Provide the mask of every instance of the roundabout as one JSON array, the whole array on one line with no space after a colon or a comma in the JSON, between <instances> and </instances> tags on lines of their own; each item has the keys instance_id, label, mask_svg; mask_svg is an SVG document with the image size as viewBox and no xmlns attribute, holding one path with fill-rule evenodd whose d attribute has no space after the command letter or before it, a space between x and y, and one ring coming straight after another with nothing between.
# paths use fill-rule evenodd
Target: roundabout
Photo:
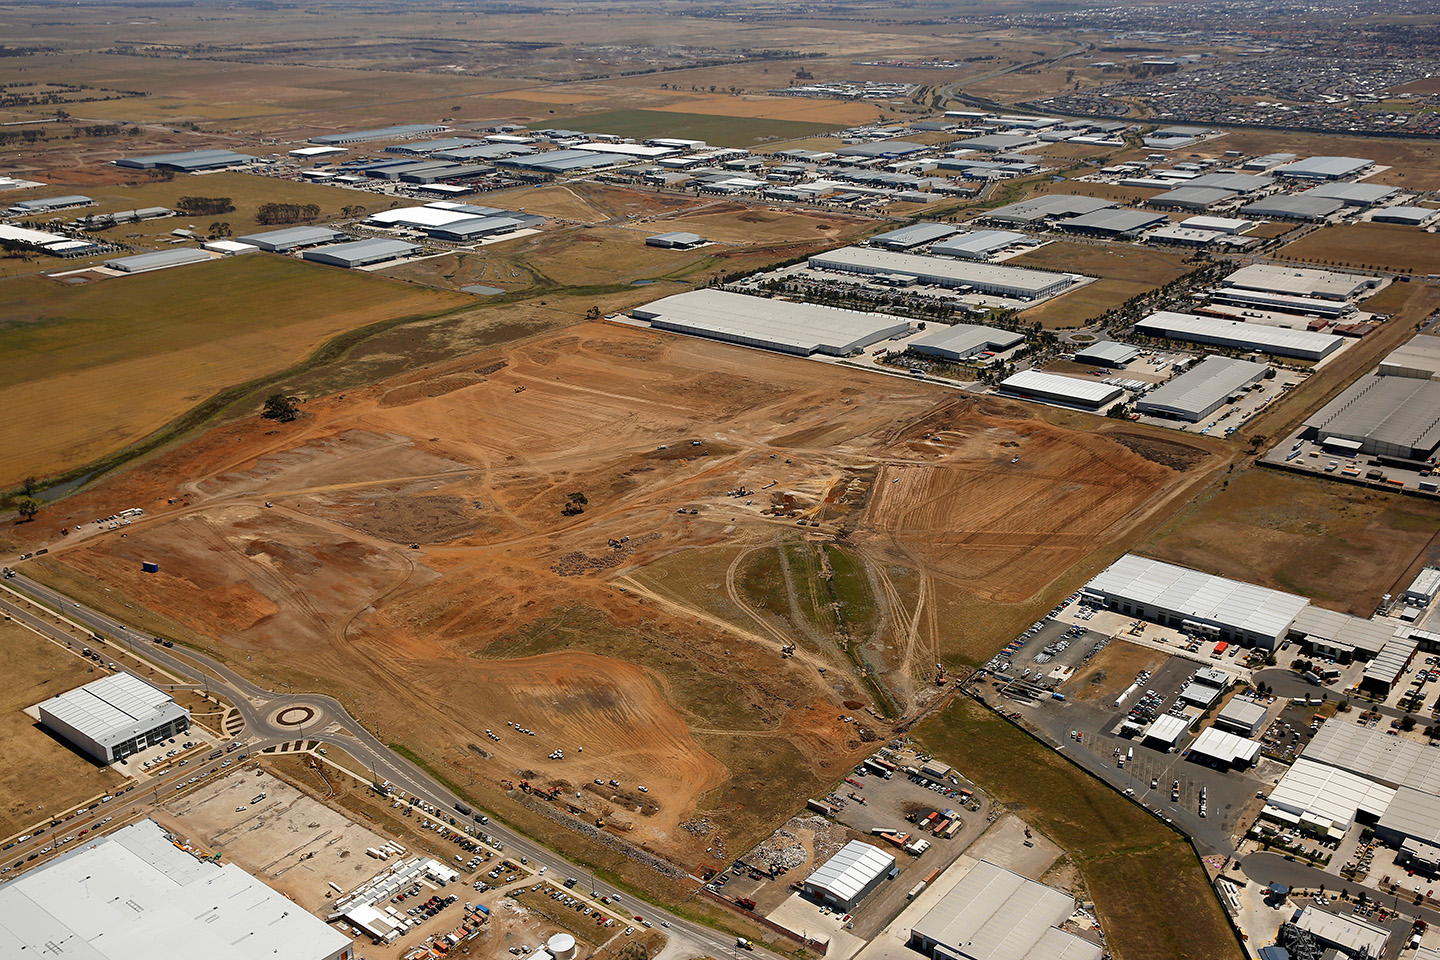
<instances>
[{"instance_id":1,"label":"roundabout","mask_svg":"<svg viewBox=\"0 0 1440 960\"><path fill-rule=\"evenodd\" d=\"M316 708L306 705L291 705L280 710L272 717L272 721L275 725L283 727L302 727L314 720L318 713Z\"/></svg>"}]
</instances>

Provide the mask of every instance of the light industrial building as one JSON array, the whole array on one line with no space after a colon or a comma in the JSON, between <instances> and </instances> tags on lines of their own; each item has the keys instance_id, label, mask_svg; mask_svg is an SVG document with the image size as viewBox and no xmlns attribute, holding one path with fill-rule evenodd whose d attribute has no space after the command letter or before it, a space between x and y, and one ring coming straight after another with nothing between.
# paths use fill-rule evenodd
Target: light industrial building
<instances>
[{"instance_id":1,"label":"light industrial building","mask_svg":"<svg viewBox=\"0 0 1440 960\"><path fill-rule=\"evenodd\" d=\"M1076 362L1117 369L1121 369L1140 355L1139 349L1127 344L1111 341L1098 341L1076 352L1073 358Z\"/></svg>"},{"instance_id":2,"label":"light industrial building","mask_svg":"<svg viewBox=\"0 0 1440 960\"><path fill-rule=\"evenodd\" d=\"M1007 231L992 230L961 233L939 242L930 247L930 253L934 255L956 257L962 259L983 260L1008 247L1028 239L1024 234Z\"/></svg>"},{"instance_id":3,"label":"light industrial building","mask_svg":"<svg viewBox=\"0 0 1440 960\"><path fill-rule=\"evenodd\" d=\"M1135 324L1135 330L1139 334L1188 342L1198 343L1310 360L1321 360L1341 347L1343 340L1338 336L1304 330L1296 330L1160 310Z\"/></svg>"},{"instance_id":4,"label":"light industrial building","mask_svg":"<svg viewBox=\"0 0 1440 960\"><path fill-rule=\"evenodd\" d=\"M65 195L53 197L32 199L19 201L11 206L8 212L17 216L28 216L40 214L45 214L61 210L93 205L93 199L83 195Z\"/></svg>"},{"instance_id":5,"label":"light industrial building","mask_svg":"<svg viewBox=\"0 0 1440 960\"><path fill-rule=\"evenodd\" d=\"M124 158L114 161L117 166L140 169L155 169L160 168L183 172L191 172L220 169L253 162L256 157L222 149L211 149L128 158Z\"/></svg>"},{"instance_id":6,"label":"light industrial building","mask_svg":"<svg viewBox=\"0 0 1440 960\"><path fill-rule=\"evenodd\" d=\"M1308 603L1303 597L1204 573L1127 553L1082 588L1085 597L1093 604L1205 636L1273 650Z\"/></svg>"},{"instance_id":7,"label":"light industrial building","mask_svg":"<svg viewBox=\"0 0 1440 960\"><path fill-rule=\"evenodd\" d=\"M1202 175L1189 181L1190 186L1206 188L1218 188L1242 194L1256 193L1271 187L1275 181L1271 177L1229 172L1217 172Z\"/></svg>"},{"instance_id":8,"label":"light industrial building","mask_svg":"<svg viewBox=\"0 0 1440 960\"><path fill-rule=\"evenodd\" d=\"M1234 191L1211 187L1200 187L1184 186L1166 192L1153 197L1146 201L1148 205L1163 208L1185 210L1205 210L1215 205L1235 198L1238 194Z\"/></svg>"},{"instance_id":9,"label":"light industrial building","mask_svg":"<svg viewBox=\"0 0 1440 960\"><path fill-rule=\"evenodd\" d=\"M1421 607L1429 606L1440 592L1440 567L1426 566L1420 571L1401 597L1405 603Z\"/></svg>"},{"instance_id":10,"label":"light industrial building","mask_svg":"<svg viewBox=\"0 0 1440 960\"><path fill-rule=\"evenodd\" d=\"M1123 208L1102 210L1060 221L1056 226L1063 231L1115 239L1134 237L1146 230L1169 223L1168 217L1162 214Z\"/></svg>"},{"instance_id":11,"label":"light industrial building","mask_svg":"<svg viewBox=\"0 0 1440 960\"><path fill-rule=\"evenodd\" d=\"M1340 182L1323 184L1309 189L1303 192L1303 196L1328 198L1338 200L1347 206L1368 207L1384 202L1399 193L1399 188L1381 184Z\"/></svg>"},{"instance_id":12,"label":"light industrial building","mask_svg":"<svg viewBox=\"0 0 1440 960\"><path fill-rule=\"evenodd\" d=\"M1311 605L1302 612L1291 627L1288 639L1299 643L1306 652L1331 659L1343 664L1356 660L1365 661L1374 658L1394 636L1393 626L1379 620L1369 620Z\"/></svg>"},{"instance_id":13,"label":"light industrial building","mask_svg":"<svg viewBox=\"0 0 1440 960\"><path fill-rule=\"evenodd\" d=\"M670 232L647 237L645 242L647 246L657 247L667 249L678 249L687 250L706 244L704 237L688 232Z\"/></svg>"},{"instance_id":14,"label":"light industrial building","mask_svg":"<svg viewBox=\"0 0 1440 960\"><path fill-rule=\"evenodd\" d=\"M1377 373L1382 376L1392 376L1434 380L1440 379L1440 337L1422 334L1391 352L1379 365Z\"/></svg>"},{"instance_id":15,"label":"light industrial building","mask_svg":"<svg viewBox=\"0 0 1440 960\"><path fill-rule=\"evenodd\" d=\"M391 239L368 239L354 242L307 250L301 253L302 259L347 268L356 268L406 258L422 251L420 247L403 241Z\"/></svg>"},{"instance_id":16,"label":"light industrial building","mask_svg":"<svg viewBox=\"0 0 1440 960\"><path fill-rule=\"evenodd\" d=\"M1222 286L1261 291L1290 296L1336 301L1352 299L1378 287L1381 281L1379 277L1368 275L1342 274L1320 269L1262 264L1254 264L1239 268L1221 281Z\"/></svg>"},{"instance_id":17,"label":"light industrial building","mask_svg":"<svg viewBox=\"0 0 1440 960\"><path fill-rule=\"evenodd\" d=\"M1189 754L1192 759L1208 758L1217 762L1224 767L1243 768L1253 765L1259 752L1260 746L1258 742L1213 726L1203 730L1189 748Z\"/></svg>"},{"instance_id":18,"label":"light industrial building","mask_svg":"<svg viewBox=\"0 0 1440 960\"><path fill-rule=\"evenodd\" d=\"M1374 659L1365 664L1360 683L1361 690L1383 697L1388 696L1403 677L1417 653L1418 643L1413 639L1397 636L1388 641Z\"/></svg>"},{"instance_id":19,"label":"light industrial building","mask_svg":"<svg viewBox=\"0 0 1440 960\"><path fill-rule=\"evenodd\" d=\"M183 248L129 256L106 261L104 266L127 273L140 273L206 261L212 259L206 250L194 248Z\"/></svg>"},{"instance_id":20,"label":"light industrial building","mask_svg":"<svg viewBox=\"0 0 1440 960\"><path fill-rule=\"evenodd\" d=\"M83 256L100 251L103 246L92 241L75 239L63 235L0 223L0 244L17 244L42 251L47 254L64 258Z\"/></svg>"},{"instance_id":21,"label":"light industrial building","mask_svg":"<svg viewBox=\"0 0 1440 960\"><path fill-rule=\"evenodd\" d=\"M1173 750L1189 728L1189 719L1171 714L1165 714L1156 718L1145 731L1144 744L1166 751Z\"/></svg>"},{"instance_id":22,"label":"light industrial building","mask_svg":"<svg viewBox=\"0 0 1440 960\"><path fill-rule=\"evenodd\" d=\"M1332 720L1323 724L1304 751L1303 759L1342 769L1393 788L1406 787L1440 798L1440 750L1408 739L1386 735L1382 730L1340 720Z\"/></svg>"},{"instance_id":23,"label":"light industrial building","mask_svg":"<svg viewBox=\"0 0 1440 960\"><path fill-rule=\"evenodd\" d=\"M1347 157L1317 156L1294 161L1275 168L1272 173L1279 176L1311 180L1336 180L1359 173L1373 166L1373 161L1368 159Z\"/></svg>"},{"instance_id":24,"label":"light industrial building","mask_svg":"<svg viewBox=\"0 0 1440 960\"><path fill-rule=\"evenodd\" d=\"M805 893L843 912L852 912L863 899L884 881L896 864L894 856L874 846L857 840L849 842L804 881Z\"/></svg>"},{"instance_id":25,"label":"light industrial building","mask_svg":"<svg viewBox=\"0 0 1440 960\"><path fill-rule=\"evenodd\" d=\"M1243 395L1249 387L1265 378L1271 367L1266 364L1211 355L1191 369L1157 388L1137 400L1135 408L1138 412L1192 422L1202 420L1224 405Z\"/></svg>"},{"instance_id":26,"label":"light industrial building","mask_svg":"<svg viewBox=\"0 0 1440 960\"><path fill-rule=\"evenodd\" d=\"M0 887L0 957L61 956L75 960L138 960L160 956L204 957L208 960L352 960L351 941L232 863L222 865L181 849L154 821L147 819L103 837L92 838Z\"/></svg>"},{"instance_id":27,"label":"light industrial building","mask_svg":"<svg viewBox=\"0 0 1440 960\"><path fill-rule=\"evenodd\" d=\"M1120 206L1117 202L1080 195L1054 194L1029 199L995 209L985 214L985 218L998 223L1028 224L1082 215Z\"/></svg>"},{"instance_id":28,"label":"light industrial building","mask_svg":"<svg viewBox=\"0 0 1440 960\"><path fill-rule=\"evenodd\" d=\"M1357 381L1304 422L1309 434L1324 445L1370 455L1422 461L1431 456L1440 444L1440 382L1407 377L1383 376L1368 374Z\"/></svg>"},{"instance_id":29,"label":"light industrial building","mask_svg":"<svg viewBox=\"0 0 1440 960\"><path fill-rule=\"evenodd\" d=\"M1104 951L1101 946L1059 929L1075 912L1074 897L981 859L911 929L909 947L935 960L1099 960Z\"/></svg>"},{"instance_id":30,"label":"light industrial building","mask_svg":"<svg viewBox=\"0 0 1440 960\"><path fill-rule=\"evenodd\" d=\"M1252 738L1260 732L1268 713L1267 707L1262 702L1236 696L1216 715L1215 726L1246 738Z\"/></svg>"},{"instance_id":31,"label":"light industrial building","mask_svg":"<svg viewBox=\"0 0 1440 960\"><path fill-rule=\"evenodd\" d=\"M128 673L116 673L54 697L39 704L37 708L42 724L98 763L110 764L189 729L190 712L177 704L171 695Z\"/></svg>"},{"instance_id":32,"label":"light industrial building","mask_svg":"<svg viewBox=\"0 0 1440 960\"><path fill-rule=\"evenodd\" d=\"M1298 195L1279 194L1249 203L1240 208L1240 212L1251 218L1307 220L1320 220L1343 209L1345 205L1342 200L1305 193Z\"/></svg>"},{"instance_id":33,"label":"light industrial building","mask_svg":"<svg viewBox=\"0 0 1440 960\"><path fill-rule=\"evenodd\" d=\"M903 251L949 237L957 232L959 228L948 224L921 222L875 235L868 240L869 244L887 249Z\"/></svg>"},{"instance_id":34,"label":"light industrial building","mask_svg":"<svg viewBox=\"0 0 1440 960\"><path fill-rule=\"evenodd\" d=\"M1291 766L1267 798L1263 814L1267 819L1300 827L1322 836L1338 839L1359 819L1372 824L1385 812L1395 795L1396 790L1347 770L1315 761L1308 748ZM1326 722L1325 727L1343 723L1343 721Z\"/></svg>"},{"instance_id":35,"label":"light industrial building","mask_svg":"<svg viewBox=\"0 0 1440 960\"><path fill-rule=\"evenodd\" d=\"M966 359L987 352L1000 352L1024 342L1024 334L981 325L965 324L956 324L949 326L942 326L909 343L909 349L920 354L955 361Z\"/></svg>"},{"instance_id":36,"label":"light industrial building","mask_svg":"<svg viewBox=\"0 0 1440 960\"><path fill-rule=\"evenodd\" d=\"M998 386L999 393L1020 398L1096 412L1124 396L1120 387L1072 377L1032 370L1024 370L1001 381Z\"/></svg>"},{"instance_id":37,"label":"light industrial building","mask_svg":"<svg viewBox=\"0 0 1440 960\"><path fill-rule=\"evenodd\" d=\"M238 242L271 252L285 253L308 246L342 242L350 239L345 233L327 227L303 226L238 237Z\"/></svg>"},{"instance_id":38,"label":"light industrial building","mask_svg":"<svg viewBox=\"0 0 1440 960\"><path fill-rule=\"evenodd\" d=\"M435 124L406 124L400 125L321 136L311 138L309 142L316 144L330 146L389 139L399 139L437 134L446 131L447 127Z\"/></svg>"},{"instance_id":39,"label":"light industrial building","mask_svg":"<svg viewBox=\"0 0 1440 960\"><path fill-rule=\"evenodd\" d=\"M426 234L433 238L451 242L462 243L512 233L528 226L525 219L509 216L499 215L497 216L473 216L446 224L429 227L425 229Z\"/></svg>"},{"instance_id":40,"label":"light industrial building","mask_svg":"<svg viewBox=\"0 0 1440 960\"><path fill-rule=\"evenodd\" d=\"M1021 300L1036 300L1059 294L1077 281L1073 275L984 263L973 263L857 247L847 247L810 256L809 268L874 276L883 276L930 284L953 289L972 289L977 292Z\"/></svg>"},{"instance_id":41,"label":"light industrial building","mask_svg":"<svg viewBox=\"0 0 1440 960\"><path fill-rule=\"evenodd\" d=\"M1440 842L1440 799L1433 794L1402 786L1396 789L1394 797L1375 825L1377 837L1383 842L1398 847L1407 843L1412 844L1412 857L1417 851L1413 849L1416 842L1432 849Z\"/></svg>"},{"instance_id":42,"label":"light industrial building","mask_svg":"<svg viewBox=\"0 0 1440 960\"><path fill-rule=\"evenodd\" d=\"M1412 226L1422 226L1440 214L1440 210L1415 206L1394 206L1378 210L1370 217L1373 222L1388 223Z\"/></svg>"},{"instance_id":43,"label":"light industrial building","mask_svg":"<svg viewBox=\"0 0 1440 960\"><path fill-rule=\"evenodd\" d=\"M713 289L701 289L667 297L634 309L631 314L656 328L804 356L819 353L844 357L876 342L910 332L909 321L889 315L752 296Z\"/></svg>"},{"instance_id":44,"label":"light industrial building","mask_svg":"<svg viewBox=\"0 0 1440 960\"><path fill-rule=\"evenodd\" d=\"M1315 298L1291 296L1235 287L1223 287L1210 293L1214 302L1256 307L1269 311L1311 316L1328 319L1338 319L1356 312L1356 308L1347 301L1324 300Z\"/></svg>"},{"instance_id":45,"label":"light industrial building","mask_svg":"<svg viewBox=\"0 0 1440 960\"><path fill-rule=\"evenodd\" d=\"M1366 958L1376 960L1384 955L1384 950L1389 938L1389 931L1383 928L1349 916L1342 916L1319 909L1313 904L1307 904L1294 922L1295 926L1309 934L1323 947L1331 948L1350 958Z\"/></svg>"}]
</instances>

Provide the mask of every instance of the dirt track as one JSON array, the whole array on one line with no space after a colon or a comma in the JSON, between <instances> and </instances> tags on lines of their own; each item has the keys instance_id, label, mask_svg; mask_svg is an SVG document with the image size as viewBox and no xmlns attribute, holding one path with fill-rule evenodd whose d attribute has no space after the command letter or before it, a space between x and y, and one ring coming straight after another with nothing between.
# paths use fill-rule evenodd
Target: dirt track
<instances>
[{"instance_id":1,"label":"dirt track","mask_svg":"<svg viewBox=\"0 0 1440 960\"><path fill-rule=\"evenodd\" d=\"M912 682L954 647L945 606L958 594L989 605L1025 603L1088 554L1124 538L1157 495L1195 478L1138 454L1104 433L1070 430L1017 403L959 401L936 387L666 335L592 324L305 407L302 420L284 426L254 419L225 426L47 512L32 534L141 505L148 514L125 530L65 541L51 552L67 565L173 620L262 679L342 696L388 739L412 746L449 777L491 801L520 778L563 790L588 819L609 819L623 835L691 864L719 841L738 851L869 747L842 718L869 700L843 658L821 650L781 659L784 631L752 617L716 615L672 590L641 595L614 582L665 557L683 579L695 548L783 542L796 537L793 519L762 514L782 491L796 512L820 520L819 540L842 537L864 556L881 610L873 652L904 702L924 685ZM583 495L583 513L564 514L572 494ZM715 588L734 596L734 567ZM676 828L694 817L706 818L706 830ZM160 574L142 574L140 560L159 561Z\"/></svg>"}]
</instances>

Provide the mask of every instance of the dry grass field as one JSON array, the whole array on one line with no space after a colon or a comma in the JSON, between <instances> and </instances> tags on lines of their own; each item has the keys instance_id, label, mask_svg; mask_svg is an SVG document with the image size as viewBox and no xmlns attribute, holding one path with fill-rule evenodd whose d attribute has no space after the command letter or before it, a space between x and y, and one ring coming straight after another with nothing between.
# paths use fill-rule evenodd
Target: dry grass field
<instances>
[{"instance_id":1,"label":"dry grass field","mask_svg":"<svg viewBox=\"0 0 1440 960\"><path fill-rule=\"evenodd\" d=\"M1428 233L1407 226L1377 223L1330 225L1283 246L1277 256L1312 263L1348 265L1352 267L1388 271L1408 271L1418 274L1440 273L1440 235Z\"/></svg>"},{"instance_id":2,"label":"dry grass field","mask_svg":"<svg viewBox=\"0 0 1440 960\"><path fill-rule=\"evenodd\" d=\"M159 272L100 280L74 287L44 278L7 279L0 303L0 399L9 413L0 429L0 486L8 486L31 474L42 476L80 465L121 448L171 420L201 400L229 386L294 365L336 334L378 321L455 309L473 302L472 298L393 284L379 279L265 254L254 254Z\"/></svg>"},{"instance_id":3,"label":"dry grass field","mask_svg":"<svg viewBox=\"0 0 1440 960\"><path fill-rule=\"evenodd\" d=\"M1028 322L1039 321L1045 329L1062 329L1082 327L1133 297L1152 289L1154 285L1115 279L1102 279L1024 311L1022 317Z\"/></svg>"},{"instance_id":4,"label":"dry grass field","mask_svg":"<svg viewBox=\"0 0 1440 960\"><path fill-rule=\"evenodd\" d=\"M1060 270L1154 286L1160 286L1185 274L1191 268L1185 263L1188 253L1143 246L1104 244L1091 244L1056 241L1006 261L1010 265L1050 270Z\"/></svg>"},{"instance_id":5,"label":"dry grass field","mask_svg":"<svg viewBox=\"0 0 1440 960\"><path fill-rule=\"evenodd\" d=\"M32 826L43 817L69 809L82 801L99 795L125 779L108 769L99 767L48 733L22 711L28 707L100 677L89 662L11 621L0 623L0 655L5 665L6 693L0 696L0 838L11 837L24 827Z\"/></svg>"}]
</instances>

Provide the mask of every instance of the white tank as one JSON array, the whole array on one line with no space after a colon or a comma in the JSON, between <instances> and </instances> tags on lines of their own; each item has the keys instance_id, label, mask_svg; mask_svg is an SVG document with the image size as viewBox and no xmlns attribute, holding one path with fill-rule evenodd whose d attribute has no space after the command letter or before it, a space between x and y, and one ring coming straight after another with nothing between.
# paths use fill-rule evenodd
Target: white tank
<instances>
[{"instance_id":1,"label":"white tank","mask_svg":"<svg viewBox=\"0 0 1440 960\"><path fill-rule=\"evenodd\" d=\"M573 960L576 956L576 942L574 937L567 933L557 933L547 940L547 951L557 960Z\"/></svg>"}]
</instances>

